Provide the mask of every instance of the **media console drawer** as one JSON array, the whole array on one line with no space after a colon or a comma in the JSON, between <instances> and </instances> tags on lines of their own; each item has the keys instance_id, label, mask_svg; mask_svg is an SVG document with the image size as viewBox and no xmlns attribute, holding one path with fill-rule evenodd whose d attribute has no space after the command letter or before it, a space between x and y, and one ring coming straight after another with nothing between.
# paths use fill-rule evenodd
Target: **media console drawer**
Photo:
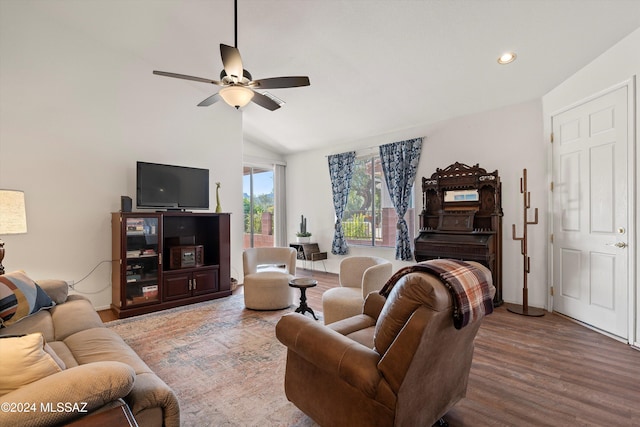
<instances>
[{"instance_id":1,"label":"media console drawer","mask_svg":"<svg viewBox=\"0 0 640 427\"><path fill-rule=\"evenodd\" d=\"M175 269L195 267L199 267L204 265L204 247L201 245L193 245L189 246L176 246L170 248L170 269Z\"/></svg>"}]
</instances>

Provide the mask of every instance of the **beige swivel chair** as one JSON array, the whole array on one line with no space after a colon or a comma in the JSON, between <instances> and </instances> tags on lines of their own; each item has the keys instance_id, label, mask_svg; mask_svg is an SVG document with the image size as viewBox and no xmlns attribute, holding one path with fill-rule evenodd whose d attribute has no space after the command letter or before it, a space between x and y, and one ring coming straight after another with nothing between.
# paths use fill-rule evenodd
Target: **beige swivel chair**
<instances>
[{"instance_id":1,"label":"beige swivel chair","mask_svg":"<svg viewBox=\"0 0 640 427\"><path fill-rule=\"evenodd\" d=\"M362 308L365 298L370 292L379 291L392 275L392 264L383 258L375 257L349 257L342 260L340 265L339 278L340 286L323 292L322 300L324 323L329 324L362 313Z\"/></svg>"},{"instance_id":2,"label":"beige swivel chair","mask_svg":"<svg viewBox=\"0 0 640 427\"><path fill-rule=\"evenodd\" d=\"M326 427L337 426L365 427L376 426L432 426L457 402L465 396L474 348L474 340L486 310L458 329L454 326L454 308L452 295L436 275L421 272L407 274L396 283L387 299L375 292L368 295L361 314L325 326L296 313L284 315L276 325L276 336L287 348L284 392L288 399L319 424ZM487 278L482 302L490 305L495 292L488 269L480 266Z\"/></svg>"},{"instance_id":3,"label":"beige swivel chair","mask_svg":"<svg viewBox=\"0 0 640 427\"><path fill-rule=\"evenodd\" d=\"M244 285L244 301L247 308L258 310L274 310L286 308L293 304L294 296L294 289L288 286L289 281L295 277L297 250L287 247L265 247L263 248L252 248L244 250L243 255Z\"/></svg>"}]
</instances>

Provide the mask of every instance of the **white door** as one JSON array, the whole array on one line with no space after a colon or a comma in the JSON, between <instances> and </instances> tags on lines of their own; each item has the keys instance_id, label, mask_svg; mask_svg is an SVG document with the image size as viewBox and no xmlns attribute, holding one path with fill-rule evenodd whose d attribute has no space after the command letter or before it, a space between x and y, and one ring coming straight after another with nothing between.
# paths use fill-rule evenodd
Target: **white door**
<instances>
[{"instance_id":1,"label":"white door","mask_svg":"<svg viewBox=\"0 0 640 427\"><path fill-rule=\"evenodd\" d=\"M627 96L628 86L620 88L552 117L554 141L552 150L553 166L553 282L554 289L553 310L620 337L628 339L628 261L628 176L627 163L628 113Z\"/></svg>"}]
</instances>

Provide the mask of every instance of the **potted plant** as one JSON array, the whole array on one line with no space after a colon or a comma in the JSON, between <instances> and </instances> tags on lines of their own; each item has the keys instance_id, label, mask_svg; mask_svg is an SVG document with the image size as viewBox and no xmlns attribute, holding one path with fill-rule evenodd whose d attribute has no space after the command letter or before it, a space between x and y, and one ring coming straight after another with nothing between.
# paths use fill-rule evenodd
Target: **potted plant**
<instances>
[{"instance_id":1,"label":"potted plant","mask_svg":"<svg viewBox=\"0 0 640 427\"><path fill-rule=\"evenodd\" d=\"M313 235L309 232L297 232L296 234L298 243L309 243L310 241L310 236Z\"/></svg>"},{"instance_id":2,"label":"potted plant","mask_svg":"<svg viewBox=\"0 0 640 427\"><path fill-rule=\"evenodd\" d=\"M310 239L311 233L307 231L306 226L306 218L304 218L304 215L301 215L300 229L296 234L298 243L309 243Z\"/></svg>"}]
</instances>

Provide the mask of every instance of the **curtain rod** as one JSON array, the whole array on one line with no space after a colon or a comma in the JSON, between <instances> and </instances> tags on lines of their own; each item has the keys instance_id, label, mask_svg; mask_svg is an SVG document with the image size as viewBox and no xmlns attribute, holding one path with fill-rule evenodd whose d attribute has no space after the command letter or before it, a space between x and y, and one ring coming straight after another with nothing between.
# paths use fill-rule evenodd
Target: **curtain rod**
<instances>
[{"instance_id":1,"label":"curtain rod","mask_svg":"<svg viewBox=\"0 0 640 427\"><path fill-rule=\"evenodd\" d=\"M356 152L356 155L358 155L358 152L364 152L375 149L379 148L379 146L371 146L367 147L362 147L355 149L349 150L339 153L334 153L325 155L325 157L328 157L332 155L341 154L347 152L352 152L350 151Z\"/></svg>"},{"instance_id":2,"label":"curtain rod","mask_svg":"<svg viewBox=\"0 0 640 427\"><path fill-rule=\"evenodd\" d=\"M378 148L382 145L390 144L388 143L384 143L386 144L373 145L375 146L362 147L355 149L344 151L346 152L353 151L357 152L356 153L356 157L358 155L358 151L365 151L373 149ZM426 139L426 135L421 137L409 138L401 141L397 141L395 142L400 142L411 139L416 139L420 138L424 140ZM345 152L341 152L342 153L333 153L325 155L324 154L325 159L332 155L341 154Z\"/></svg>"}]
</instances>

